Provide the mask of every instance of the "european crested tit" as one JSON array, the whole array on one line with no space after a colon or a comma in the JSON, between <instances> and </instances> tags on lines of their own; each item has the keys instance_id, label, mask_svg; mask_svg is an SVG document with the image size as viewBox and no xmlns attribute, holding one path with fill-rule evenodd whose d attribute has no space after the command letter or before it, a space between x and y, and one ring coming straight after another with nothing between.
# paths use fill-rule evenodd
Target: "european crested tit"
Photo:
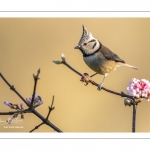
<instances>
[{"instance_id":1,"label":"european crested tit","mask_svg":"<svg viewBox=\"0 0 150 150\"><path fill-rule=\"evenodd\" d=\"M134 69L138 69L137 68L131 65L125 63L125 61L120 58L119 57L117 54L113 53L110 49L103 45L100 41L93 37L91 33L87 31L87 30L83 25L83 33L81 38L78 44L79 45L75 47L75 49L79 49L82 53L83 54L83 58L85 62L88 66L90 68L95 72L99 74L104 75L104 77L101 83L99 84L98 89L101 90L102 85L106 77L109 73L117 68L117 67L124 66L130 67Z\"/></svg>"}]
</instances>

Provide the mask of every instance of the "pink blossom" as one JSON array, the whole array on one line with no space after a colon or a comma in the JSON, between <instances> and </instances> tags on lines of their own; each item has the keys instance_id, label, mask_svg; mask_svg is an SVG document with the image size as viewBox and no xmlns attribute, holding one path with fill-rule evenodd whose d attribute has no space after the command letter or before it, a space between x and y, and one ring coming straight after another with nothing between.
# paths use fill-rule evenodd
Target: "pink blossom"
<instances>
[{"instance_id":1,"label":"pink blossom","mask_svg":"<svg viewBox=\"0 0 150 150\"><path fill-rule=\"evenodd\" d=\"M8 101L6 101L3 103L13 109L15 109L19 112L16 112L16 113L12 115L12 117L7 120L8 124L12 124L10 123L14 120L12 119L15 118L20 114L21 114L21 119L24 119L24 115L22 111L23 109L23 103L20 103L20 107L19 108L18 104L13 104Z\"/></svg>"},{"instance_id":2,"label":"pink blossom","mask_svg":"<svg viewBox=\"0 0 150 150\"><path fill-rule=\"evenodd\" d=\"M40 96L37 94L35 94L33 104L33 106L38 106L44 103ZM32 100L32 97L28 98L26 98L26 102L29 104L31 104Z\"/></svg>"},{"instance_id":3,"label":"pink blossom","mask_svg":"<svg viewBox=\"0 0 150 150\"><path fill-rule=\"evenodd\" d=\"M8 124L12 124L11 123L14 117L13 116L7 120Z\"/></svg>"},{"instance_id":4,"label":"pink blossom","mask_svg":"<svg viewBox=\"0 0 150 150\"><path fill-rule=\"evenodd\" d=\"M5 101L4 104L5 105L9 106L10 108L14 109L14 108L13 104L8 101Z\"/></svg>"},{"instance_id":5,"label":"pink blossom","mask_svg":"<svg viewBox=\"0 0 150 150\"><path fill-rule=\"evenodd\" d=\"M134 97L139 98L147 98L149 102L150 100L150 82L148 80L144 79L139 80L135 78L133 78L129 83L128 87L127 88L127 93L134 96Z\"/></svg>"},{"instance_id":6,"label":"pink blossom","mask_svg":"<svg viewBox=\"0 0 150 150\"><path fill-rule=\"evenodd\" d=\"M26 98L26 100L25 98L26 102L30 104L32 99L30 98Z\"/></svg>"},{"instance_id":7,"label":"pink blossom","mask_svg":"<svg viewBox=\"0 0 150 150\"><path fill-rule=\"evenodd\" d=\"M5 101L4 104L8 106L10 106L10 105L9 101Z\"/></svg>"},{"instance_id":8,"label":"pink blossom","mask_svg":"<svg viewBox=\"0 0 150 150\"><path fill-rule=\"evenodd\" d=\"M23 103L21 101L20 106L20 108L23 109Z\"/></svg>"},{"instance_id":9,"label":"pink blossom","mask_svg":"<svg viewBox=\"0 0 150 150\"><path fill-rule=\"evenodd\" d=\"M18 115L19 114L14 114L14 115L6 121L10 124L11 124L11 123L15 117L16 118Z\"/></svg>"}]
</instances>

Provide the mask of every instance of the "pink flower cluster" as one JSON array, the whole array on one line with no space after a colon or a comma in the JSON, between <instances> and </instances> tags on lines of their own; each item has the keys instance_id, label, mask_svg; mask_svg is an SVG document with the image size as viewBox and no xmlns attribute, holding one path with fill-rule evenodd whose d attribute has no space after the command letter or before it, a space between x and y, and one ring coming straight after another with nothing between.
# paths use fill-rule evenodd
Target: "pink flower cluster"
<instances>
[{"instance_id":1,"label":"pink flower cluster","mask_svg":"<svg viewBox=\"0 0 150 150\"><path fill-rule=\"evenodd\" d=\"M135 78L133 78L129 83L128 87L127 88L127 93L131 95L132 95L137 98L144 98L148 99L149 102L150 100L150 82L148 80L144 79L139 80Z\"/></svg>"}]
</instances>

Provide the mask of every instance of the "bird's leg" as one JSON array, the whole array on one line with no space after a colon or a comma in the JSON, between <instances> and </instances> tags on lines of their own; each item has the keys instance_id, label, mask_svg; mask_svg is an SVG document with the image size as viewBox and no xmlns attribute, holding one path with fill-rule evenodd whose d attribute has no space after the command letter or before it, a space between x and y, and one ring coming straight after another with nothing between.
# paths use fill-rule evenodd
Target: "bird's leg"
<instances>
[{"instance_id":1,"label":"bird's leg","mask_svg":"<svg viewBox=\"0 0 150 150\"><path fill-rule=\"evenodd\" d=\"M101 90L101 88L105 79L108 74L106 73L104 76L104 77L102 81L98 86L97 90Z\"/></svg>"},{"instance_id":2,"label":"bird's leg","mask_svg":"<svg viewBox=\"0 0 150 150\"><path fill-rule=\"evenodd\" d=\"M89 77L92 77L96 75L97 73L94 74Z\"/></svg>"}]
</instances>

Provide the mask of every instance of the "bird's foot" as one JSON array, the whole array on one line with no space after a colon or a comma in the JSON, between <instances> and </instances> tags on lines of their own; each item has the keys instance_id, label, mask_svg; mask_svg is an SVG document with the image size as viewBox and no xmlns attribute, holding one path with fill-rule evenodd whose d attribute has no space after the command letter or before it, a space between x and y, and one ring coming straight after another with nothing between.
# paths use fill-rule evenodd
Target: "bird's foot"
<instances>
[{"instance_id":1,"label":"bird's foot","mask_svg":"<svg viewBox=\"0 0 150 150\"><path fill-rule=\"evenodd\" d=\"M102 85L102 84L101 82L98 86L97 90L101 91Z\"/></svg>"},{"instance_id":2,"label":"bird's foot","mask_svg":"<svg viewBox=\"0 0 150 150\"><path fill-rule=\"evenodd\" d=\"M92 80L90 76L86 73L84 73L81 78L80 81L85 82L85 86L87 86L89 82L93 81Z\"/></svg>"}]
</instances>

